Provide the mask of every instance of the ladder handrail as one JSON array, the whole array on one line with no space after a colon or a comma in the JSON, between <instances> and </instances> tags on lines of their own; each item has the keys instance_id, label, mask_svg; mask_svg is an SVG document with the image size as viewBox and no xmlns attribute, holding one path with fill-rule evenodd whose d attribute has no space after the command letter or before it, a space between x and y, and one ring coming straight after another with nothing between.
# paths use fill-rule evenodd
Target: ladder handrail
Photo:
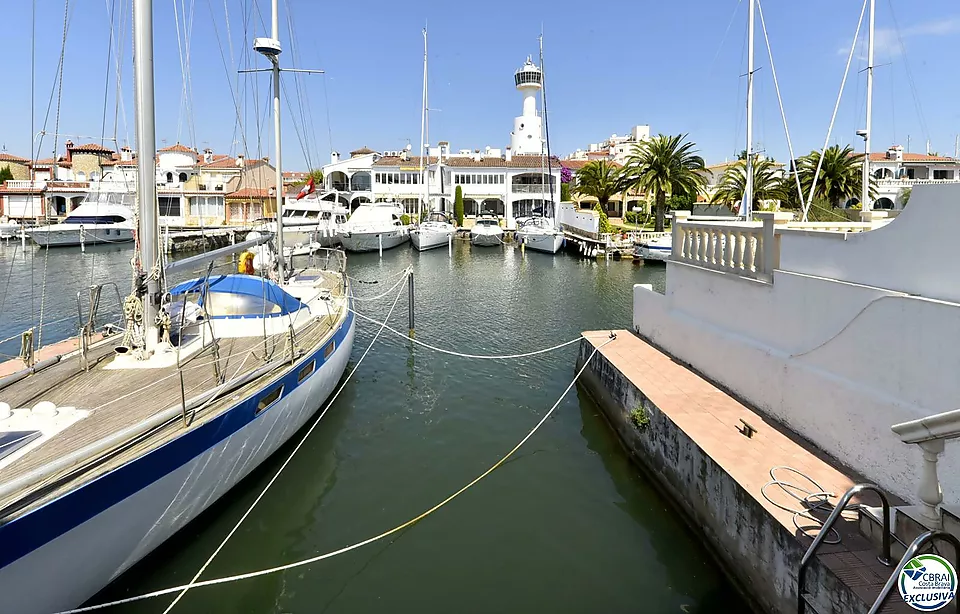
<instances>
[{"instance_id":1,"label":"ladder handrail","mask_svg":"<svg viewBox=\"0 0 960 614\"><path fill-rule=\"evenodd\" d=\"M814 539L801 561L797 576L797 582L798 614L804 614L806 605L803 595L803 588L807 568L819 548L847 506L852 497L864 491L873 491L878 495L881 501L883 512L882 524L883 522L882 552L878 560L885 565L891 565L890 550L891 546L890 515L890 506L886 496L876 485L865 483L852 486L840 499Z\"/></svg>"},{"instance_id":2,"label":"ladder handrail","mask_svg":"<svg viewBox=\"0 0 960 614\"><path fill-rule=\"evenodd\" d=\"M936 539L941 539L950 543L954 548L955 557L960 563L960 540L953 535L944 531L933 529L919 535L909 546L895 569L885 584L868 614L877 614L885 604L905 565L916 555L920 548ZM960 612L960 600L954 599L957 612Z\"/></svg>"}]
</instances>

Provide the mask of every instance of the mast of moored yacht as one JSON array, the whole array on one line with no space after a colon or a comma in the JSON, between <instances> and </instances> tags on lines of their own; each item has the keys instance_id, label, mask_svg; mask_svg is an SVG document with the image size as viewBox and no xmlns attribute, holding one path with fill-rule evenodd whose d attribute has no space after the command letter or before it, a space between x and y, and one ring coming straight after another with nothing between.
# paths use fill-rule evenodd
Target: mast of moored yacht
<instances>
[{"instance_id":1,"label":"mast of moored yacht","mask_svg":"<svg viewBox=\"0 0 960 614\"><path fill-rule=\"evenodd\" d=\"M276 44L276 53L270 56L272 67L273 93L273 106L275 141L275 178L276 184L275 195L276 201L277 231L276 242L278 253L278 279L281 284L285 281L285 261L283 241L283 195L282 172L281 137L280 75L279 56L280 51L279 36L278 0L272 0L272 18L271 35Z\"/></svg>"},{"instance_id":2,"label":"mast of moored yacht","mask_svg":"<svg viewBox=\"0 0 960 614\"><path fill-rule=\"evenodd\" d=\"M755 0L749 0L748 33L748 68L747 72L746 123L746 146L745 183L742 206L742 211L747 221L752 220L753 182L753 148L752 144L753 132L753 86L754 64L754 30Z\"/></svg>"},{"instance_id":3,"label":"mast of moored yacht","mask_svg":"<svg viewBox=\"0 0 960 614\"><path fill-rule=\"evenodd\" d=\"M423 66L422 103L420 161L421 169L426 169L423 171L424 191L424 203L427 213L431 211L429 186L430 166L429 137L428 81L428 54L427 29L425 25L422 31L424 45ZM426 150L426 159L424 159L424 150Z\"/></svg>"},{"instance_id":4,"label":"mast of moored yacht","mask_svg":"<svg viewBox=\"0 0 960 614\"><path fill-rule=\"evenodd\" d=\"M147 289L143 307L144 343L148 353L154 349L159 340L157 324L159 285L156 270L158 263L158 234L155 151L156 153L154 87L153 0L134 0L134 97L136 120L138 184L139 192L139 235L140 267L147 275Z\"/></svg>"},{"instance_id":5,"label":"mast of moored yacht","mask_svg":"<svg viewBox=\"0 0 960 614\"><path fill-rule=\"evenodd\" d=\"M866 211L872 209L872 204L869 198L870 174L869 156L871 149L872 109L873 87L874 52L875 14L875 0L870 0L870 8L868 38L867 75L866 98L866 124L864 134L865 149L862 170L861 210Z\"/></svg>"},{"instance_id":6,"label":"mast of moored yacht","mask_svg":"<svg viewBox=\"0 0 960 614\"><path fill-rule=\"evenodd\" d=\"M549 134L549 130L546 89L545 84L545 73L543 47L543 36L542 31L539 40L540 65L541 83L541 99L543 110L543 118L545 149L547 165L547 180L549 184L550 204L552 211L554 220L556 220L557 208L555 201L555 192L552 180L552 165ZM546 218L546 207L543 207L541 216ZM543 148L541 154L541 159L543 159Z\"/></svg>"}]
</instances>

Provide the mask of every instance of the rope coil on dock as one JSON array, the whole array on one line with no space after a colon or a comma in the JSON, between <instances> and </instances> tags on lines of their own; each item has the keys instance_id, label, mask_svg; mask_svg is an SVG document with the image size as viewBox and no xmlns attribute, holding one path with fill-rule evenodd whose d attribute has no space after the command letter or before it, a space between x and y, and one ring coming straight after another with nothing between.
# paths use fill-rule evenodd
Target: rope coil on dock
<instances>
[{"instance_id":1,"label":"rope coil on dock","mask_svg":"<svg viewBox=\"0 0 960 614\"><path fill-rule=\"evenodd\" d=\"M793 523L798 530L811 539L816 537L815 528L818 533L824 521L814 516L813 512L819 511L828 514L833 510L834 506L829 502L829 498L836 498L836 493L825 491L822 486L809 476L792 467L780 465L771 468L769 472L771 480L761 487L761 493L766 500L778 508L793 514ZM771 486L777 486L787 495L803 505L800 510L774 501L767 493L766 489ZM777 477L776 471L785 471L793 473L812 484L816 490L811 490ZM835 528L831 528L830 536L824 539L825 544L838 544L841 540L840 534ZM861 504L853 504L845 507L843 511L854 511L860 508ZM801 517L814 525L810 525L802 526L800 522Z\"/></svg>"},{"instance_id":2,"label":"rope coil on dock","mask_svg":"<svg viewBox=\"0 0 960 614\"><path fill-rule=\"evenodd\" d=\"M508 452L489 468L457 491L424 512L388 530L369 538L330 552L282 565L255 571L197 582L198 577L263 496L267 490L287 465L310 433L319 421L319 417L307 433L248 511L190 583L105 603L59 612L55 614L79 614L157 597L178 592L182 594L189 589L235 582L276 573L308 565L352 551L383 539L415 524L442 508L498 469L520 449L542 426L552 415L589 365L593 358L602 348L616 339L616 335L612 332L605 340L594 348L581 367L551 407L530 431ZM168 613L176 601L166 608ZM384 322L382 329L378 333L388 328ZM373 346L372 341L367 351ZM351 374L356 371L356 366Z\"/></svg>"}]
</instances>

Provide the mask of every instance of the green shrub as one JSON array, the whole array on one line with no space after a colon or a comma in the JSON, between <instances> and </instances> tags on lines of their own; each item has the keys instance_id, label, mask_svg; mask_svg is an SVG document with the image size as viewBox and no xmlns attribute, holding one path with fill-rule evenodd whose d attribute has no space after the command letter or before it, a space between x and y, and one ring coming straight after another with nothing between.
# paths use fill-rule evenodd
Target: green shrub
<instances>
[{"instance_id":1,"label":"green shrub","mask_svg":"<svg viewBox=\"0 0 960 614\"><path fill-rule=\"evenodd\" d=\"M462 187L458 185L455 192L454 213L458 227L462 227L464 220L464 208Z\"/></svg>"},{"instance_id":2,"label":"green shrub","mask_svg":"<svg viewBox=\"0 0 960 614\"><path fill-rule=\"evenodd\" d=\"M631 411L630 418L636 428L642 432L649 426L650 420L649 416L646 410L642 405L639 405Z\"/></svg>"},{"instance_id":3,"label":"green shrub","mask_svg":"<svg viewBox=\"0 0 960 614\"><path fill-rule=\"evenodd\" d=\"M405 213L401 215L401 220L403 225L410 225L411 223L411 216Z\"/></svg>"}]
</instances>

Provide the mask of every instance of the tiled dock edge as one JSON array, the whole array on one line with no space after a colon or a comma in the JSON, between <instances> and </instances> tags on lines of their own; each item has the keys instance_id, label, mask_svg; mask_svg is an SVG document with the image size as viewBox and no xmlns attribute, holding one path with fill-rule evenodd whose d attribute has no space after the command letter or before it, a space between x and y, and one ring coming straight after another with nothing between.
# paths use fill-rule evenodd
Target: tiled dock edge
<instances>
[{"instance_id":1,"label":"tiled dock edge","mask_svg":"<svg viewBox=\"0 0 960 614\"><path fill-rule=\"evenodd\" d=\"M811 540L797 531L792 515L764 499L760 490L770 479L770 467L783 464L800 470L840 497L856 480L786 433L780 426L765 419L629 331L619 330L616 340L601 348L581 377L580 383L596 401L627 450L680 511L689 525L704 539L714 556L757 611L783 614L797 612L796 574L802 557ZM867 611L890 571L878 563L869 542L850 528L851 522L840 528L843 538L840 545L824 546L808 572L805 588L818 614L853 614ZM578 370L596 347L606 341L605 331L591 331L581 342L577 363ZM641 430L633 423L630 413L642 406L650 423ZM741 417L758 431L748 439L739 430ZM902 602L883 609L891 612L910 611ZM790 499L773 497L783 503L793 503ZM776 486L767 493L777 495Z\"/></svg>"}]
</instances>

